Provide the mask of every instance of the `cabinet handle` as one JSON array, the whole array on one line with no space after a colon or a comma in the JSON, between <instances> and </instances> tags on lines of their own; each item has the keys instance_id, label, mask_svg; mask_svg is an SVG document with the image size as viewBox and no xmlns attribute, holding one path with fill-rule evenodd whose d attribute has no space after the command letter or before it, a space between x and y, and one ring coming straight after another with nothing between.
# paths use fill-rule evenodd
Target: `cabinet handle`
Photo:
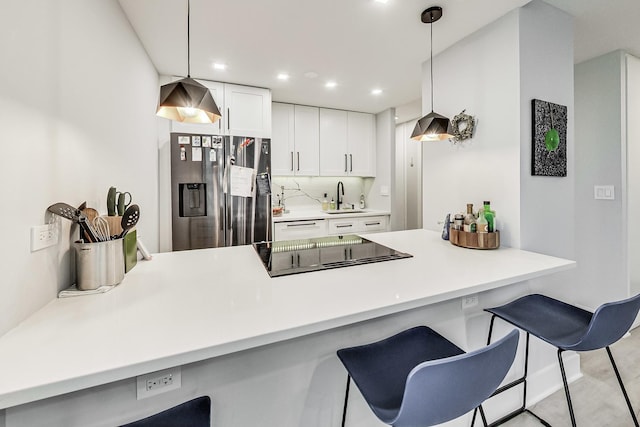
<instances>
[{"instance_id":1,"label":"cabinet handle","mask_svg":"<svg viewBox=\"0 0 640 427\"><path fill-rule=\"evenodd\" d=\"M352 154L349 154L350 160L350 171L348 172L352 172L353 168L353 158Z\"/></svg>"},{"instance_id":2,"label":"cabinet handle","mask_svg":"<svg viewBox=\"0 0 640 427\"><path fill-rule=\"evenodd\" d=\"M365 226L370 226L381 225L381 223L379 222L368 222L370 223L365 223Z\"/></svg>"},{"instance_id":3,"label":"cabinet handle","mask_svg":"<svg viewBox=\"0 0 640 427\"><path fill-rule=\"evenodd\" d=\"M295 152L291 151L291 170L293 173L294 169L294 153Z\"/></svg>"},{"instance_id":4,"label":"cabinet handle","mask_svg":"<svg viewBox=\"0 0 640 427\"><path fill-rule=\"evenodd\" d=\"M230 108L227 108L227 130L230 130L231 126L230 128Z\"/></svg>"},{"instance_id":5,"label":"cabinet handle","mask_svg":"<svg viewBox=\"0 0 640 427\"><path fill-rule=\"evenodd\" d=\"M346 224L342 225L336 225L336 228L348 228L353 226L353 224Z\"/></svg>"},{"instance_id":6,"label":"cabinet handle","mask_svg":"<svg viewBox=\"0 0 640 427\"><path fill-rule=\"evenodd\" d=\"M348 166L347 162L348 162L347 158L347 154L345 152L344 158L345 156L345 168L344 172L346 173L348 170Z\"/></svg>"},{"instance_id":7,"label":"cabinet handle","mask_svg":"<svg viewBox=\"0 0 640 427\"><path fill-rule=\"evenodd\" d=\"M300 171L300 154L301 153L297 152L297 171Z\"/></svg>"},{"instance_id":8,"label":"cabinet handle","mask_svg":"<svg viewBox=\"0 0 640 427\"><path fill-rule=\"evenodd\" d=\"M288 224L287 223L287 228L292 227L309 226L315 226L316 224L316 222L308 222L306 223Z\"/></svg>"}]
</instances>

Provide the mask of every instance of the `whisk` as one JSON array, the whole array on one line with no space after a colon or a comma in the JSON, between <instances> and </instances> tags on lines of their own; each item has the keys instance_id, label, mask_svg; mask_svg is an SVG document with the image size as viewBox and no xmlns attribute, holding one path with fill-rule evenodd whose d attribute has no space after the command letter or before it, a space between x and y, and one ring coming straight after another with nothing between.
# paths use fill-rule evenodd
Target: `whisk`
<instances>
[{"instance_id":1,"label":"whisk","mask_svg":"<svg viewBox=\"0 0 640 427\"><path fill-rule=\"evenodd\" d=\"M104 218L100 216L94 218L92 225L94 229L95 234L99 241L101 242L110 240L111 238L108 221Z\"/></svg>"}]
</instances>

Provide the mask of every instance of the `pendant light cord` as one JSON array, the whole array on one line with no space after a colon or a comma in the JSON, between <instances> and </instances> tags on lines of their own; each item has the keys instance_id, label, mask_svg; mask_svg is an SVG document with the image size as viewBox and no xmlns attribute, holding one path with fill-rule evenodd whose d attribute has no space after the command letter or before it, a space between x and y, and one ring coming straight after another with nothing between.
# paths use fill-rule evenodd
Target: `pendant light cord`
<instances>
[{"instance_id":1,"label":"pendant light cord","mask_svg":"<svg viewBox=\"0 0 640 427\"><path fill-rule=\"evenodd\" d=\"M188 70L187 77L190 78L190 0L188 0L187 22L187 26L188 32L187 30L188 58Z\"/></svg>"},{"instance_id":2,"label":"pendant light cord","mask_svg":"<svg viewBox=\"0 0 640 427\"><path fill-rule=\"evenodd\" d=\"M431 111L433 114L433 59L433 22L430 22L430 71L431 93ZM430 18L433 19L433 17Z\"/></svg>"}]
</instances>

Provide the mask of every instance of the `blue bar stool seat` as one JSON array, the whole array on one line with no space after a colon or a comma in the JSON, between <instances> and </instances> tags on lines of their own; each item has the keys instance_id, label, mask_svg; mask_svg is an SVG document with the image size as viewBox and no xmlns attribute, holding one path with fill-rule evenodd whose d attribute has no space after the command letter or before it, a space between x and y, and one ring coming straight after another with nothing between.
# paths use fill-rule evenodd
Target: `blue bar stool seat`
<instances>
[{"instance_id":1,"label":"blue bar stool seat","mask_svg":"<svg viewBox=\"0 0 640 427\"><path fill-rule=\"evenodd\" d=\"M545 425L550 425L526 408L526 381L528 362L529 334L533 335L557 348L557 355L560 368L572 426L576 426L574 413L562 357L563 351L588 351L606 348L612 366L632 417L635 426L639 425L609 346L617 341L629 331L640 309L640 295L620 301L603 304L593 313L555 299L539 294L533 294L522 297L502 306L486 309L492 316L489 330L488 343L490 342L495 318L497 317L519 328L526 332L525 364L523 377L501 388L500 392L520 384L524 384L524 390L522 407L492 424L498 425L525 411L533 414Z\"/></svg>"},{"instance_id":2,"label":"blue bar stool seat","mask_svg":"<svg viewBox=\"0 0 640 427\"><path fill-rule=\"evenodd\" d=\"M519 335L515 330L492 345L467 353L427 326L417 326L375 343L338 350L337 354L348 372L342 427L345 425L350 379L354 381L373 412L382 422L397 427L419 426L424 427L439 424L456 418L476 408L495 391L506 375L515 357ZM484 412L480 409L485 425Z\"/></svg>"}]
</instances>

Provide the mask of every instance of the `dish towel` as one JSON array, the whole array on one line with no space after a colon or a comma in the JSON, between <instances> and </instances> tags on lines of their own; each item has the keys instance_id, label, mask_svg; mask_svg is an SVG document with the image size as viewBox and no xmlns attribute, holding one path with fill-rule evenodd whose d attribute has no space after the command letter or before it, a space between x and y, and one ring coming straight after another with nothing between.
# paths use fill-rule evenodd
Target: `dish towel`
<instances>
[{"instance_id":1,"label":"dish towel","mask_svg":"<svg viewBox=\"0 0 640 427\"><path fill-rule=\"evenodd\" d=\"M118 285L104 285L92 290L78 290L75 284L63 290L58 293L58 298L63 298L79 296L99 294L107 292Z\"/></svg>"}]
</instances>

